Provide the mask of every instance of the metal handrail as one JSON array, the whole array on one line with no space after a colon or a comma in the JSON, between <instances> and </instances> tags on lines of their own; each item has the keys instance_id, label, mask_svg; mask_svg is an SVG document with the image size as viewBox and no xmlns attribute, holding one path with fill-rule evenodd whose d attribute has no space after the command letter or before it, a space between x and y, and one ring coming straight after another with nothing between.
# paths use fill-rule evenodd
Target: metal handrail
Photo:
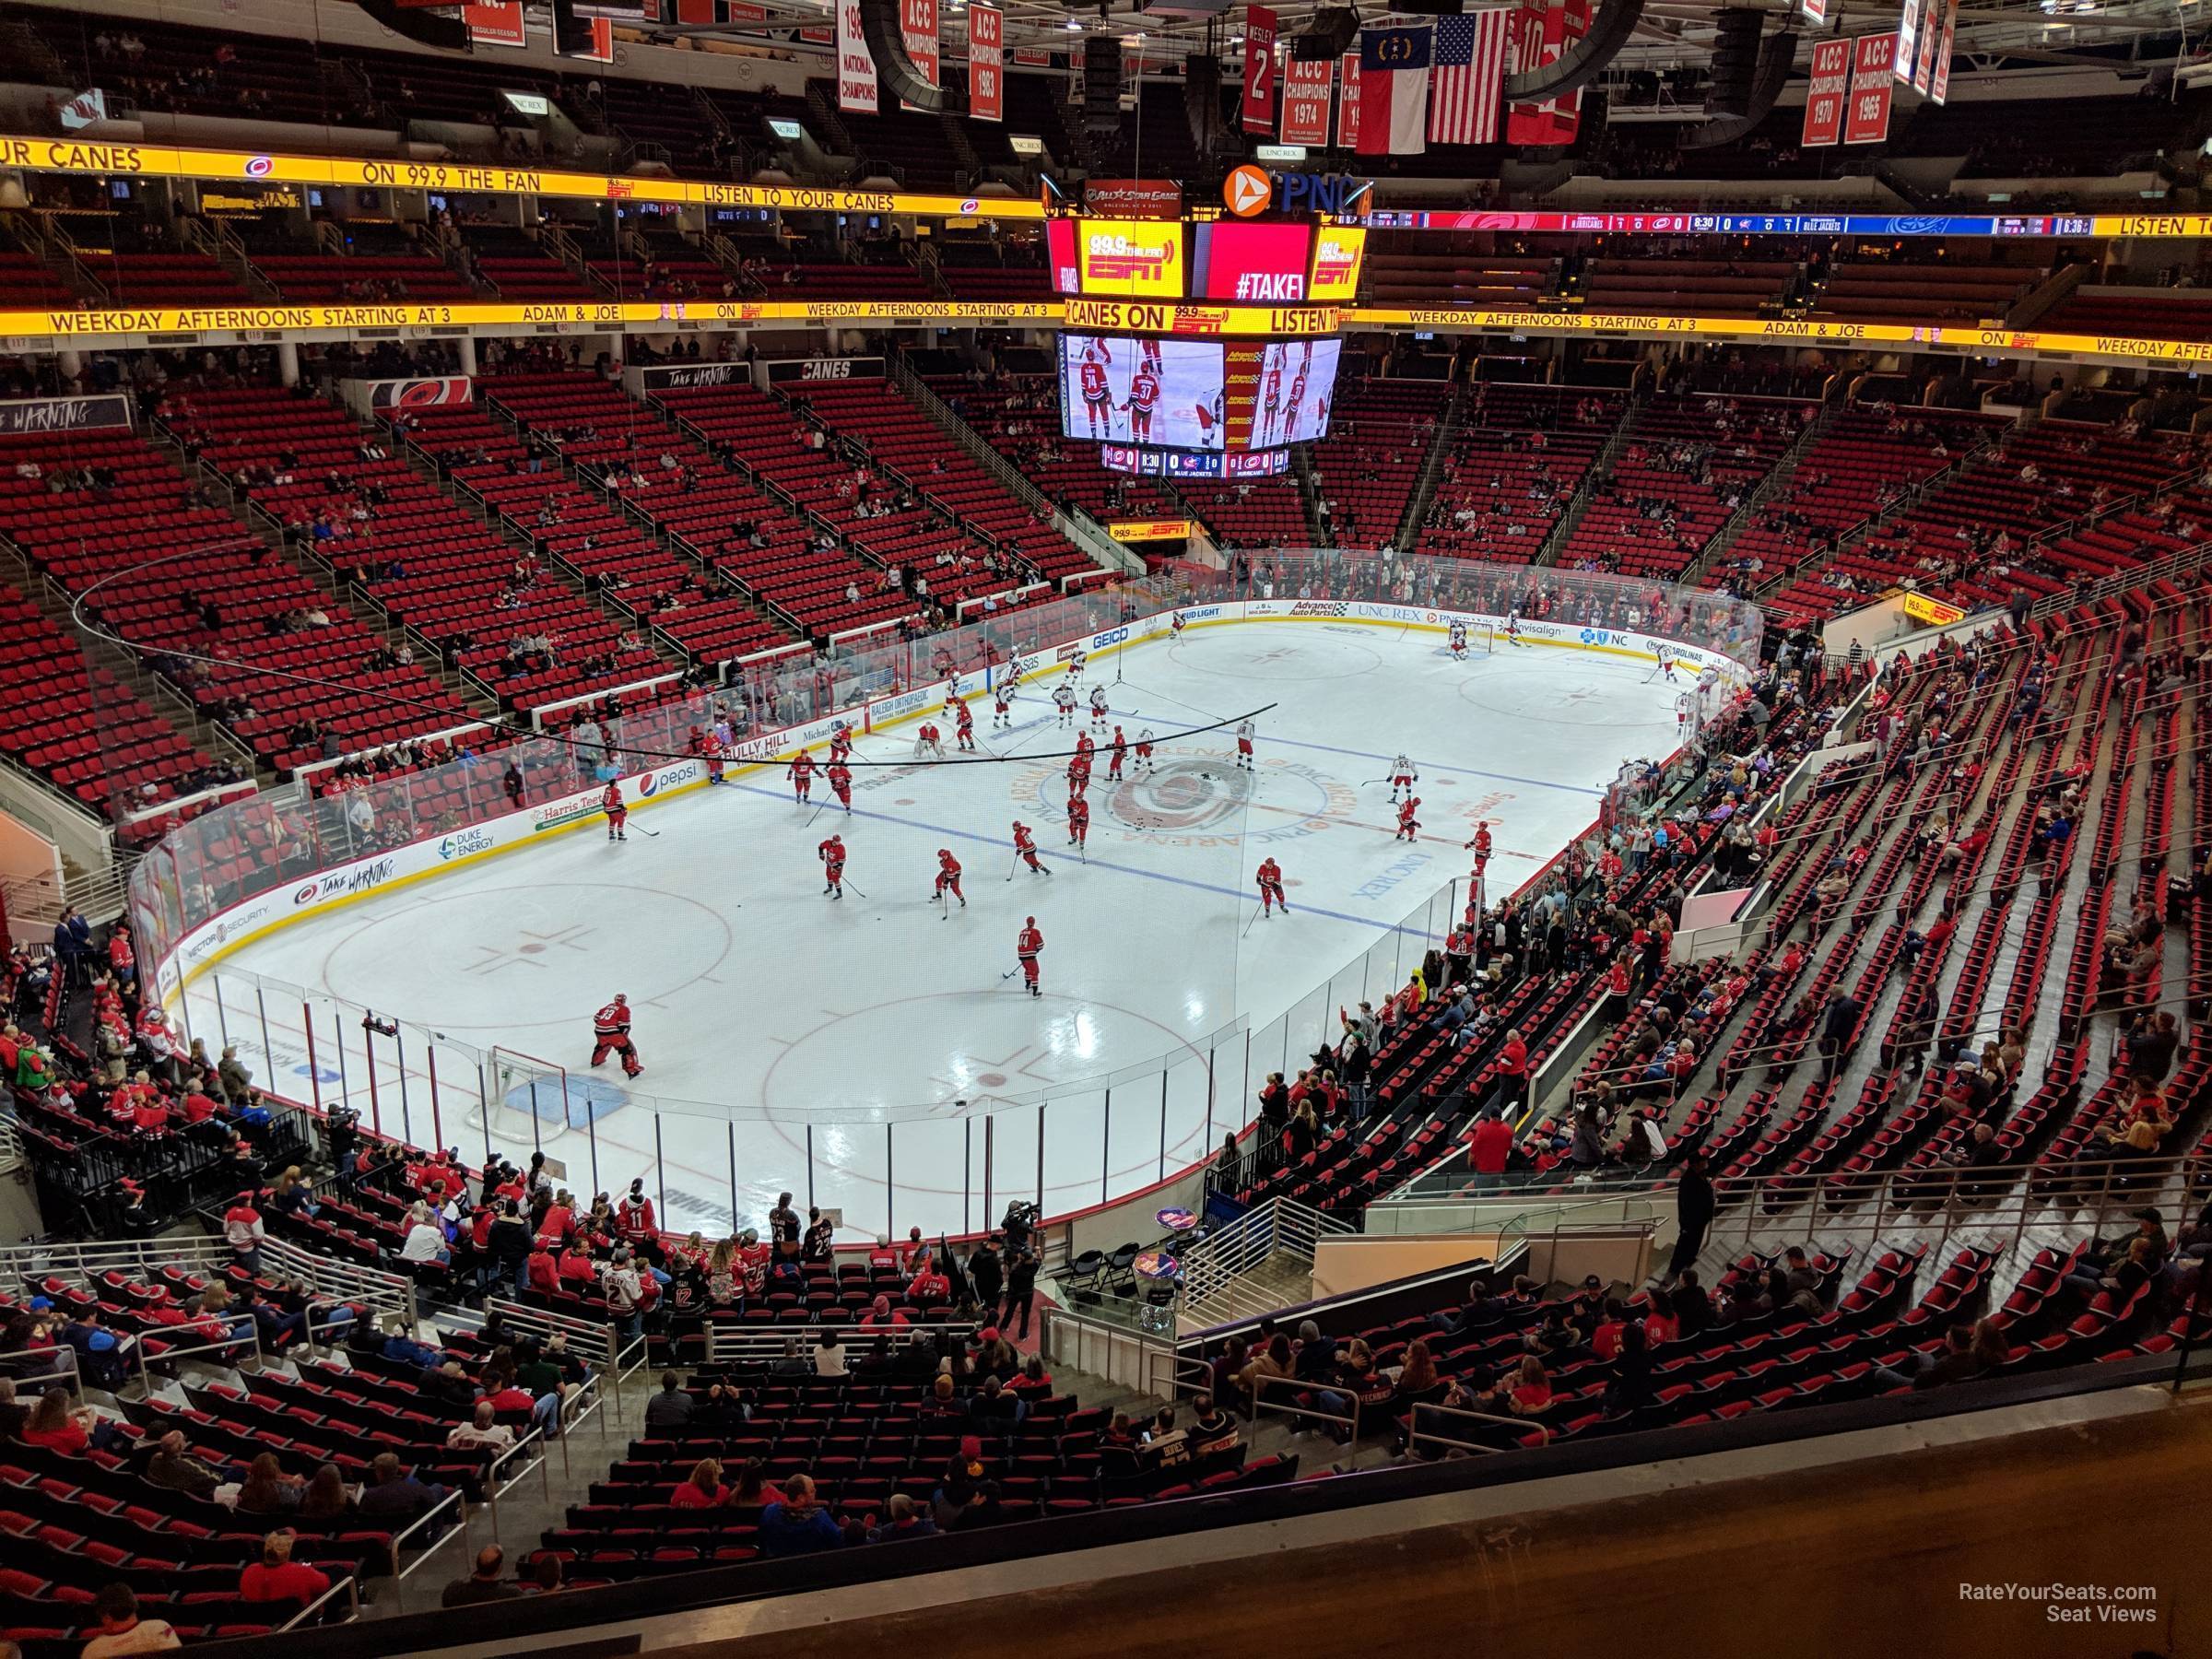
<instances>
[{"instance_id":1,"label":"metal handrail","mask_svg":"<svg viewBox=\"0 0 2212 1659\"><path fill-rule=\"evenodd\" d=\"M853 1324L812 1324L804 1326L735 1324L710 1317L706 1324L708 1364L712 1365L765 1358L781 1358L787 1346L809 1337L818 1345L821 1336L835 1333L841 1346L864 1352L881 1337L895 1350L946 1334L968 1339L978 1327L973 1322L910 1323L893 1326Z\"/></svg>"},{"instance_id":2,"label":"metal handrail","mask_svg":"<svg viewBox=\"0 0 2212 1659\"><path fill-rule=\"evenodd\" d=\"M331 1586L328 1590L307 1604L277 1628L279 1631L294 1630L308 1623L312 1616L327 1603L342 1594L347 1597L348 1609L346 1618L340 1622L351 1623L359 1619L360 1612L360 1596L357 1575L347 1574Z\"/></svg>"},{"instance_id":3,"label":"metal handrail","mask_svg":"<svg viewBox=\"0 0 2212 1659\"><path fill-rule=\"evenodd\" d=\"M1474 1421L1498 1424L1514 1430L1517 1434L1524 1434L1532 1430L1543 1436L1541 1444L1549 1445L1554 1434L1547 1425L1535 1420L1511 1418L1434 1403L1423 1403L1412 1406L1407 1444L1409 1453L1420 1444L1427 1443L1461 1451L1496 1453L1506 1449L1424 1432L1418 1427L1423 1412L1433 1412Z\"/></svg>"},{"instance_id":4,"label":"metal handrail","mask_svg":"<svg viewBox=\"0 0 2212 1659\"><path fill-rule=\"evenodd\" d=\"M41 1394L53 1382L65 1381L72 1396L82 1403L85 1393L78 1357L75 1349L64 1342L50 1348L29 1348L0 1352L0 1375L7 1375L21 1387L37 1384ZM66 1359L61 1369L34 1375L18 1375L6 1370L5 1362L18 1359Z\"/></svg>"},{"instance_id":5,"label":"metal handrail","mask_svg":"<svg viewBox=\"0 0 2212 1659\"><path fill-rule=\"evenodd\" d=\"M429 1561L435 1558L454 1531L459 1531L465 1544L467 1540L469 1512L464 1492L454 1489L414 1522L390 1537L395 1606L404 1612L406 1605L406 1581ZM401 1546L409 1535L424 1529L448 1508L457 1508L457 1518L453 1527L441 1534L422 1549L414 1562L402 1570L399 1559Z\"/></svg>"}]
</instances>

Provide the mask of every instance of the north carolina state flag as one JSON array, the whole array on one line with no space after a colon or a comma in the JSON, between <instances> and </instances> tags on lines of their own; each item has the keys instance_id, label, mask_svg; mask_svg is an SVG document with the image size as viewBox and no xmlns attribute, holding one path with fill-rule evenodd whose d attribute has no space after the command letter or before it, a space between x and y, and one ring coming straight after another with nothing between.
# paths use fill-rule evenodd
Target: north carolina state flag
<instances>
[{"instance_id":1,"label":"north carolina state flag","mask_svg":"<svg viewBox=\"0 0 2212 1659\"><path fill-rule=\"evenodd\" d=\"M1245 132L1273 135L1276 124L1275 48L1277 30L1277 14L1272 8L1247 6L1247 16L1241 124Z\"/></svg>"},{"instance_id":2,"label":"north carolina state flag","mask_svg":"<svg viewBox=\"0 0 2212 1659\"><path fill-rule=\"evenodd\" d=\"M1426 108L1430 70L1432 30L1430 27L1364 28L1361 32L1357 152L1363 155L1423 154L1426 144Z\"/></svg>"}]
</instances>

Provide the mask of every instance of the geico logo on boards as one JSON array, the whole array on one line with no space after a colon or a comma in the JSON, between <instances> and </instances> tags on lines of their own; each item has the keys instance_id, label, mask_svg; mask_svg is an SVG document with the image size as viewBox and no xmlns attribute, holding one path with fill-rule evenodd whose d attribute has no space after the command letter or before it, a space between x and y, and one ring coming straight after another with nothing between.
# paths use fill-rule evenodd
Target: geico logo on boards
<instances>
[{"instance_id":1,"label":"geico logo on boards","mask_svg":"<svg viewBox=\"0 0 2212 1659\"><path fill-rule=\"evenodd\" d=\"M1292 617L1344 618L1351 614L1348 605L1343 602L1326 602L1299 601L1291 606L1288 614Z\"/></svg>"},{"instance_id":2,"label":"geico logo on boards","mask_svg":"<svg viewBox=\"0 0 2212 1659\"><path fill-rule=\"evenodd\" d=\"M1126 625L1094 636L1089 648L1096 651L1129 639L1130 629Z\"/></svg>"},{"instance_id":3,"label":"geico logo on boards","mask_svg":"<svg viewBox=\"0 0 2212 1659\"><path fill-rule=\"evenodd\" d=\"M478 828L459 831L442 838L438 844L438 852L441 860L449 860L489 850L495 843L496 838L488 830Z\"/></svg>"}]
</instances>

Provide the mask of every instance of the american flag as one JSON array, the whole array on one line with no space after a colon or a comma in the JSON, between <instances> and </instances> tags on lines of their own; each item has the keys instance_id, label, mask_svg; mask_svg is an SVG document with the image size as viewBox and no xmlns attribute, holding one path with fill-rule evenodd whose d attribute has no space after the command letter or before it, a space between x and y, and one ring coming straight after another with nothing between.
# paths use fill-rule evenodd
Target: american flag
<instances>
[{"instance_id":1,"label":"american flag","mask_svg":"<svg viewBox=\"0 0 2212 1659\"><path fill-rule=\"evenodd\" d=\"M1504 65L1512 31L1512 12L1495 9L1476 15L1450 15L1440 18L1436 26L1434 64L1429 108L1429 139L1430 143L1473 145L1497 142Z\"/></svg>"}]
</instances>

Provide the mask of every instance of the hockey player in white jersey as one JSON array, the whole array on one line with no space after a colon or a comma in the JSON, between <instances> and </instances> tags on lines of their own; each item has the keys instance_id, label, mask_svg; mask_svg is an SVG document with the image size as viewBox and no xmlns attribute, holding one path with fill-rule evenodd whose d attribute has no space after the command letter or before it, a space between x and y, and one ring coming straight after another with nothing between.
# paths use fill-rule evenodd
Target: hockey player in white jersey
<instances>
[{"instance_id":1,"label":"hockey player in white jersey","mask_svg":"<svg viewBox=\"0 0 2212 1659\"><path fill-rule=\"evenodd\" d=\"M1053 692L1053 701L1059 714L1059 724L1062 729L1071 728L1074 724L1077 700L1076 691L1072 683L1065 682Z\"/></svg>"}]
</instances>

